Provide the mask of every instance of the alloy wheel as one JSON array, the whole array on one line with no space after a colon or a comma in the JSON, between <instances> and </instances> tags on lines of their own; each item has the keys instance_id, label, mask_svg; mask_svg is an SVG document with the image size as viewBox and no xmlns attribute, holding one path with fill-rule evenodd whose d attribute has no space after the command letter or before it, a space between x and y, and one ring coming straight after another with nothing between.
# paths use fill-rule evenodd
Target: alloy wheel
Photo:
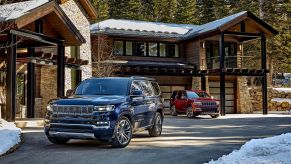
<instances>
[{"instance_id":1,"label":"alloy wheel","mask_svg":"<svg viewBox=\"0 0 291 164\"><path fill-rule=\"evenodd\" d=\"M117 138L120 144L125 145L130 141L132 133L131 124L127 121L129 120L122 119L124 120L120 120L119 124L118 122L117 133Z\"/></svg>"},{"instance_id":2,"label":"alloy wheel","mask_svg":"<svg viewBox=\"0 0 291 164\"><path fill-rule=\"evenodd\" d=\"M187 108L187 117L189 118L193 118L194 116L194 114L192 108Z\"/></svg>"}]
</instances>

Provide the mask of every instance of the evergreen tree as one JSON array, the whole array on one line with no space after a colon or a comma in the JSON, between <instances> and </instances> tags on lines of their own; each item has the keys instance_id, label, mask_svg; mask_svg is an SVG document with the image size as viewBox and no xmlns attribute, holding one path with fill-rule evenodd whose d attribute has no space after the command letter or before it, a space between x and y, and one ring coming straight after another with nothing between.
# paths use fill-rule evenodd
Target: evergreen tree
<instances>
[{"instance_id":1,"label":"evergreen tree","mask_svg":"<svg viewBox=\"0 0 291 164\"><path fill-rule=\"evenodd\" d=\"M198 22L198 20L196 10L196 0L177 0L177 9L175 15L175 21L176 23L191 24L197 24Z\"/></svg>"},{"instance_id":2,"label":"evergreen tree","mask_svg":"<svg viewBox=\"0 0 291 164\"><path fill-rule=\"evenodd\" d=\"M93 5L98 14L98 17L96 21L97 22L101 21L105 19L109 18L109 7L108 0L91 0L91 2Z\"/></svg>"},{"instance_id":3,"label":"evergreen tree","mask_svg":"<svg viewBox=\"0 0 291 164\"><path fill-rule=\"evenodd\" d=\"M154 18L155 21L168 22L170 23L175 21L174 17L176 10L176 4L177 6L176 0L153 0Z\"/></svg>"},{"instance_id":4,"label":"evergreen tree","mask_svg":"<svg viewBox=\"0 0 291 164\"><path fill-rule=\"evenodd\" d=\"M197 5L199 21L200 24L204 24L215 20L214 2L214 0L206 0L208 1L202 0L197 0Z\"/></svg>"},{"instance_id":5,"label":"evergreen tree","mask_svg":"<svg viewBox=\"0 0 291 164\"><path fill-rule=\"evenodd\" d=\"M139 0L129 0L125 1L121 0L109 0L109 5L110 9L109 14L111 18L126 19L140 19L141 17L141 9L140 11L141 1Z\"/></svg>"},{"instance_id":6,"label":"evergreen tree","mask_svg":"<svg viewBox=\"0 0 291 164\"><path fill-rule=\"evenodd\" d=\"M154 4L153 0L141 0L142 5L141 8L141 19L143 20L150 21L154 21Z\"/></svg>"}]
</instances>

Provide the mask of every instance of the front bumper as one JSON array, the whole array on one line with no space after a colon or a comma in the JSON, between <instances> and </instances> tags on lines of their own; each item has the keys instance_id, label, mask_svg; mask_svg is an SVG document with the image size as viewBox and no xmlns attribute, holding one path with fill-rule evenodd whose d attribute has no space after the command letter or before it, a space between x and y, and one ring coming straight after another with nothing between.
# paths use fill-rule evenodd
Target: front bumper
<instances>
[{"instance_id":1,"label":"front bumper","mask_svg":"<svg viewBox=\"0 0 291 164\"><path fill-rule=\"evenodd\" d=\"M91 124L79 124L59 123L50 123L45 125L45 134L49 137L56 137L72 139L89 139L106 140L110 141L112 138L114 132L114 128L110 124L106 126L99 126Z\"/></svg>"},{"instance_id":2,"label":"front bumper","mask_svg":"<svg viewBox=\"0 0 291 164\"><path fill-rule=\"evenodd\" d=\"M215 114L219 114L219 112L218 108L209 108L201 107L199 108L193 108L193 113L195 113L201 115L208 115Z\"/></svg>"}]
</instances>

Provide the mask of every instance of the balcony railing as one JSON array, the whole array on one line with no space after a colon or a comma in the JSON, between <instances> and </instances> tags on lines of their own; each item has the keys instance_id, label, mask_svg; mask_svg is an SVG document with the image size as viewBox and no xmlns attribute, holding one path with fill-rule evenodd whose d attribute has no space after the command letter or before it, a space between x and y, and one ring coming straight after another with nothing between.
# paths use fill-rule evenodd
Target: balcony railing
<instances>
[{"instance_id":1,"label":"balcony railing","mask_svg":"<svg viewBox=\"0 0 291 164\"><path fill-rule=\"evenodd\" d=\"M225 68L243 68L254 69L255 66L256 68L256 64L254 62L255 57L253 56L225 56L224 65L225 63ZM207 70L208 69L216 69L220 68L220 56L216 56L218 57L211 57L206 59Z\"/></svg>"}]
</instances>

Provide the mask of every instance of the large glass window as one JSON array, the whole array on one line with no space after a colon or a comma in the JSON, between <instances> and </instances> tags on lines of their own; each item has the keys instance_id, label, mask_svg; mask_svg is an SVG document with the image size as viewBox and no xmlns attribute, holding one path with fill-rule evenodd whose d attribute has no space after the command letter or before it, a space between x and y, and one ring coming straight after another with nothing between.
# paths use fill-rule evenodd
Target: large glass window
<instances>
[{"instance_id":1,"label":"large glass window","mask_svg":"<svg viewBox=\"0 0 291 164\"><path fill-rule=\"evenodd\" d=\"M133 42L131 41L126 41L126 55L132 56L133 54Z\"/></svg>"},{"instance_id":2,"label":"large glass window","mask_svg":"<svg viewBox=\"0 0 291 164\"><path fill-rule=\"evenodd\" d=\"M168 57L173 57L171 58L176 57L176 45L174 44L167 44L167 51Z\"/></svg>"},{"instance_id":3,"label":"large glass window","mask_svg":"<svg viewBox=\"0 0 291 164\"><path fill-rule=\"evenodd\" d=\"M149 56L155 56L159 55L157 54L158 50L158 44L156 43L149 43Z\"/></svg>"},{"instance_id":4,"label":"large glass window","mask_svg":"<svg viewBox=\"0 0 291 164\"><path fill-rule=\"evenodd\" d=\"M160 56L162 57L166 57L166 44L162 43L160 43Z\"/></svg>"},{"instance_id":5,"label":"large glass window","mask_svg":"<svg viewBox=\"0 0 291 164\"><path fill-rule=\"evenodd\" d=\"M124 55L123 52L123 41L114 41L114 51L113 49L114 55Z\"/></svg>"},{"instance_id":6,"label":"large glass window","mask_svg":"<svg viewBox=\"0 0 291 164\"><path fill-rule=\"evenodd\" d=\"M134 53L135 56L146 56L146 43L144 42L135 42L134 49L135 50Z\"/></svg>"},{"instance_id":7,"label":"large glass window","mask_svg":"<svg viewBox=\"0 0 291 164\"><path fill-rule=\"evenodd\" d=\"M212 69L219 68L220 63L219 52L219 42L206 42L206 51L207 63L207 67L208 69ZM237 52L236 43L225 43L225 66L230 68L238 66L237 65Z\"/></svg>"},{"instance_id":8,"label":"large glass window","mask_svg":"<svg viewBox=\"0 0 291 164\"><path fill-rule=\"evenodd\" d=\"M171 43L157 43L151 42L131 41L127 41L115 40L114 43L114 55L118 55L135 56L141 56L158 57L162 57L175 58L179 57L179 44Z\"/></svg>"},{"instance_id":9,"label":"large glass window","mask_svg":"<svg viewBox=\"0 0 291 164\"><path fill-rule=\"evenodd\" d=\"M80 46L72 46L70 47L71 53L71 57L73 58L80 59ZM75 69L71 69L71 88L75 88L78 84L77 77L77 71Z\"/></svg>"}]
</instances>

